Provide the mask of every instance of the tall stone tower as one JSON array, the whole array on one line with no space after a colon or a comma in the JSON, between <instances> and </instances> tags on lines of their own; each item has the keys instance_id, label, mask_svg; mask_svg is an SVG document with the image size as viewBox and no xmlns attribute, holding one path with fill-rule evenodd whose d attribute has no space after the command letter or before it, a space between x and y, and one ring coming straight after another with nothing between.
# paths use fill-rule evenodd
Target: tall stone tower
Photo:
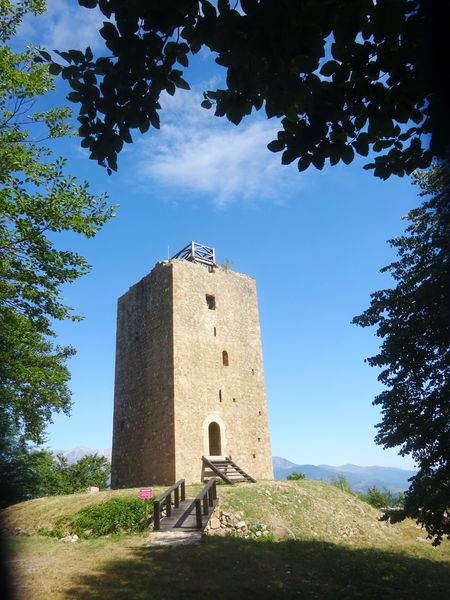
<instances>
[{"instance_id":1,"label":"tall stone tower","mask_svg":"<svg viewBox=\"0 0 450 600\"><path fill-rule=\"evenodd\" d=\"M200 482L202 475L202 456L217 458L228 456L255 479L272 479L273 475L255 279L215 265L214 249L192 242L172 259L157 264L152 271L120 298L118 304L114 417L112 461L112 488L127 487L159 483L170 484L182 477L188 482Z\"/></svg>"}]
</instances>

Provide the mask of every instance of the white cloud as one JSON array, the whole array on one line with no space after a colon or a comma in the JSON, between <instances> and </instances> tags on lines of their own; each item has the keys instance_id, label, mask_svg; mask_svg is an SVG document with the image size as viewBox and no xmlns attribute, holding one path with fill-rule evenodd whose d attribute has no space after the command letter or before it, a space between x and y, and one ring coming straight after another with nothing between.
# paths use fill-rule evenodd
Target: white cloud
<instances>
[{"instance_id":1,"label":"white cloud","mask_svg":"<svg viewBox=\"0 0 450 600\"><path fill-rule=\"evenodd\" d=\"M94 49L103 46L103 39L98 32L105 18L99 9L87 9L78 5L78 2L67 0L47 0L47 11L42 15L35 17L31 15L27 16L19 30L19 36L27 43L31 43L50 49L66 50L74 48L83 50L88 46Z\"/></svg>"},{"instance_id":2,"label":"white cloud","mask_svg":"<svg viewBox=\"0 0 450 600\"><path fill-rule=\"evenodd\" d=\"M275 138L278 125L277 121L258 118L249 118L236 127L223 118L214 117L213 111L200 108L201 94L193 92L179 93L164 98L161 114L162 123L160 132L154 131L137 142L131 153L133 162L139 167L133 171L146 181L150 178L167 187L186 191L207 198L217 207L224 207L234 202L266 200L281 202L291 193L293 188L297 190L304 185L304 175L300 175L295 167L288 167L280 165L280 154L273 154L267 148L268 142Z\"/></svg>"}]
</instances>

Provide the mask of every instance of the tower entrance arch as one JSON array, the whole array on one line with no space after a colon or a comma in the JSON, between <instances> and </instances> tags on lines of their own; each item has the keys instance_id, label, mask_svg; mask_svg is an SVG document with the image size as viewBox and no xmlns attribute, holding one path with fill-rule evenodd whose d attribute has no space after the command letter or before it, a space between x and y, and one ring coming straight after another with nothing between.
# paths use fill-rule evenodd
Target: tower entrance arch
<instances>
[{"instance_id":1,"label":"tower entrance arch","mask_svg":"<svg viewBox=\"0 0 450 600\"><path fill-rule=\"evenodd\" d=\"M221 416L216 413L212 413L207 416L203 422L203 454L208 457L217 459L219 457L225 457L228 451L227 446L227 435L225 422Z\"/></svg>"},{"instance_id":2,"label":"tower entrance arch","mask_svg":"<svg viewBox=\"0 0 450 600\"><path fill-rule=\"evenodd\" d=\"M209 451L209 456L222 456L221 446L222 448L221 437L221 432L219 424L214 421L209 424L208 429Z\"/></svg>"}]
</instances>

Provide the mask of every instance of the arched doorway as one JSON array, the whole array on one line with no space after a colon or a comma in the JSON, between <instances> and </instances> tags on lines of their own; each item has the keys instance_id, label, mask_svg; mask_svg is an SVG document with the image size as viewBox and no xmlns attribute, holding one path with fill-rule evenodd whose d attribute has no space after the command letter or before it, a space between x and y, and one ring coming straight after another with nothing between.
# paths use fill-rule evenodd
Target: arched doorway
<instances>
[{"instance_id":1,"label":"arched doorway","mask_svg":"<svg viewBox=\"0 0 450 600\"><path fill-rule=\"evenodd\" d=\"M220 427L218 423L213 421L209 425L208 429L209 447L209 456L221 456L222 451L221 448L221 434Z\"/></svg>"}]
</instances>

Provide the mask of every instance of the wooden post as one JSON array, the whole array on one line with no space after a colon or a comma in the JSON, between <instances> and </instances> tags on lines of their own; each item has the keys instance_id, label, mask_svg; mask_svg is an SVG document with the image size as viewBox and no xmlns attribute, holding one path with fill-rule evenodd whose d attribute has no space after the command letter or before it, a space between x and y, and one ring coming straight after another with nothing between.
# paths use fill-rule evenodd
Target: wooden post
<instances>
[{"instance_id":1,"label":"wooden post","mask_svg":"<svg viewBox=\"0 0 450 600\"><path fill-rule=\"evenodd\" d=\"M170 517L172 513L171 500L171 494L170 492L166 498L166 516Z\"/></svg>"},{"instance_id":2,"label":"wooden post","mask_svg":"<svg viewBox=\"0 0 450 600\"><path fill-rule=\"evenodd\" d=\"M160 508L160 503L158 500L154 502L154 530L157 531L160 529L160 519L161 515Z\"/></svg>"},{"instance_id":3,"label":"wooden post","mask_svg":"<svg viewBox=\"0 0 450 600\"><path fill-rule=\"evenodd\" d=\"M198 529L202 529L202 520L201 501L198 499L195 500L196 514L196 525Z\"/></svg>"},{"instance_id":4,"label":"wooden post","mask_svg":"<svg viewBox=\"0 0 450 600\"><path fill-rule=\"evenodd\" d=\"M183 478L181 485L181 500L184 501L185 499L185 481Z\"/></svg>"},{"instance_id":5,"label":"wooden post","mask_svg":"<svg viewBox=\"0 0 450 600\"><path fill-rule=\"evenodd\" d=\"M208 515L209 510L208 507L208 498L206 494L205 494L203 498L203 513L204 515Z\"/></svg>"},{"instance_id":6,"label":"wooden post","mask_svg":"<svg viewBox=\"0 0 450 600\"><path fill-rule=\"evenodd\" d=\"M179 487L176 487L174 491L174 507L177 508L179 507Z\"/></svg>"}]
</instances>

